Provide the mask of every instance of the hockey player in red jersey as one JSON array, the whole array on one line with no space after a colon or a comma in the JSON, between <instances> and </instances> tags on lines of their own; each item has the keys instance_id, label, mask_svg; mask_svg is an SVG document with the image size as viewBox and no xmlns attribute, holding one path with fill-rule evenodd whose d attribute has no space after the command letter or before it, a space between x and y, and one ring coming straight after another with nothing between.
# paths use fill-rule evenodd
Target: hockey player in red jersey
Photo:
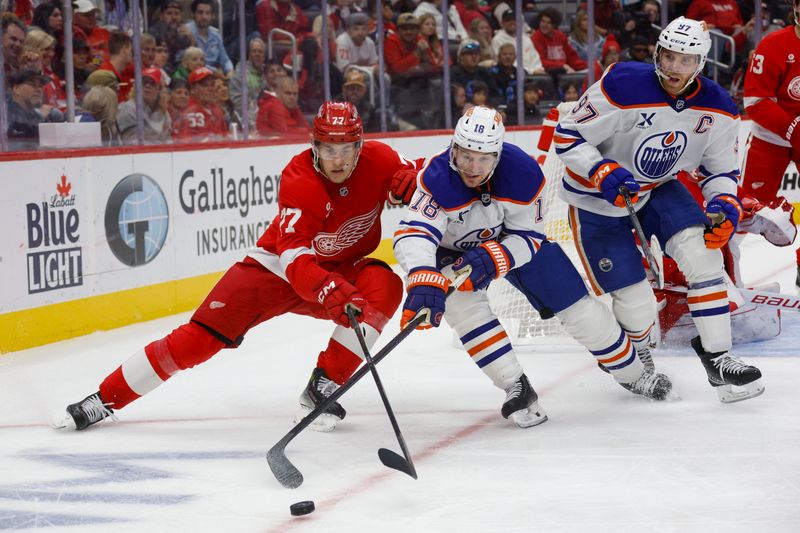
<instances>
[{"instance_id":1,"label":"hockey player in red jersey","mask_svg":"<svg viewBox=\"0 0 800 533\"><path fill-rule=\"evenodd\" d=\"M745 78L744 99L746 113L753 121L742 169L742 191L768 206L776 200L783 176L790 162L800 163L800 0L787 0L792 3L795 24L767 35L758 46L753 55ZM797 256L798 272L797 281L800 285L800 251Z\"/></svg>"},{"instance_id":2,"label":"hockey player in red jersey","mask_svg":"<svg viewBox=\"0 0 800 533\"><path fill-rule=\"evenodd\" d=\"M336 390L362 363L360 345L351 328L345 310L347 306L357 307L368 345L372 346L402 300L403 283L384 262L364 257L375 250L381 238L380 216L386 200L406 204L416 188L416 169L422 162L408 161L382 142L362 140L363 122L351 103L324 102L314 120L311 147L295 156L282 172L278 198L279 213L247 256L228 270L193 315L190 321L138 351L102 381L99 391L67 407L67 417L56 427L81 430L107 417L152 390L178 372L204 362L224 348L236 348L250 328L273 317L289 312L334 321L337 325L300 398L301 411L304 415ZM314 422L319 430L332 430L346 411L336 402Z\"/></svg>"}]
</instances>

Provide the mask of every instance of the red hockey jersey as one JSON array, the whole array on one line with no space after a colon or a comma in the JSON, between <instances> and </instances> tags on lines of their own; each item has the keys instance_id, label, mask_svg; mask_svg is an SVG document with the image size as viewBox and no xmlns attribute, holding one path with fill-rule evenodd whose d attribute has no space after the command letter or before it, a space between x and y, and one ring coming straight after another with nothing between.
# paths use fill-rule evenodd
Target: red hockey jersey
<instances>
[{"instance_id":1,"label":"red hockey jersey","mask_svg":"<svg viewBox=\"0 0 800 533\"><path fill-rule=\"evenodd\" d=\"M769 34L760 43L754 53L745 77L744 99L745 109L749 117L753 119L752 132L758 138L780 146L791 146L786 137L787 130L792 121L800 115L800 39L796 35L794 25Z\"/></svg>"},{"instance_id":2,"label":"red hockey jersey","mask_svg":"<svg viewBox=\"0 0 800 533\"><path fill-rule=\"evenodd\" d=\"M228 131L228 127L223 110L218 105L213 104L208 107L202 106L192 99L189 104L181 113L173 126L175 138L181 140L204 140L210 137L218 137L223 138L227 137Z\"/></svg>"},{"instance_id":3,"label":"red hockey jersey","mask_svg":"<svg viewBox=\"0 0 800 533\"><path fill-rule=\"evenodd\" d=\"M337 266L370 254L376 249L381 239L380 216L389 193L392 176L399 170L416 168L415 162L407 160L387 145L376 141L366 141L363 147L355 169L349 178L342 184L335 184L313 168L311 148L295 156L284 169L281 175L278 197L279 212L257 243L257 248L248 254L274 273L289 281L301 297L310 300L316 297L315 290Z\"/></svg>"}]
</instances>

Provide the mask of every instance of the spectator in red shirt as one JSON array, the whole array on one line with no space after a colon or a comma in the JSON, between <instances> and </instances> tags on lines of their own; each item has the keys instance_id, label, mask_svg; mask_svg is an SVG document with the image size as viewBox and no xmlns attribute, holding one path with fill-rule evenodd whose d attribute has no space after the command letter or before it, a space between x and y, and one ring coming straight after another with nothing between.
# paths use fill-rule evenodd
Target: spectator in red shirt
<instances>
[{"instance_id":1,"label":"spectator in red shirt","mask_svg":"<svg viewBox=\"0 0 800 533\"><path fill-rule=\"evenodd\" d=\"M738 53L742 51L748 35L754 28L754 18L745 24L736 0L692 0L685 17L705 21L710 29L717 29L733 38Z\"/></svg>"},{"instance_id":2,"label":"spectator in red shirt","mask_svg":"<svg viewBox=\"0 0 800 533\"><path fill-rule=\"evenodd\" d=\"M226 123L223 110L216 103L216 80L217 74L211 69L207 67L201 67L194 70L189 76L188 81L191 96L188 106L180 113L174 125L175 136L176 140L192 140L207 141L214 137L228 137L228 124Z\"/></svg>"},{"instance_id":3,"label":"spectator in red shirt","mask_svg":"<svg viewBox=\"0 0 800 533\"><path fill-rule=\"evenodd\" d=\"M399 16L397 24L398 32L386 37L384 54L388 71L393 80L397 78L403 79L424 77L429 75L433 70L434 63L429 46L423 37L419 35L419 21L412 13L404 13Z\"/></svg>"},{"instance_id":4,"label":"spectator in red shirt","mask_svg":"<svg viewBox=\"0 0 800 533\"><path fill-rule=\"evenodd\" d=\"M73 0L73 27L74 37L89 42L103 42L108 43L110 36L110 32L106 29L97 25L97 14L98 10L91 0Z\"/></svg>"},{"instance_id":5,"label":"spectator in red shirt","mask_svg":"<svg viewBox=\"0 0 800 533\"><path fill-rule=\"evenodd\" d=\"M132 39L126 34L122 32L113 32L109 39L109 59L98 68L100 71L104 70L112 72L118 80L118 89L117 91L119 104L127 100L133 84L133 74L132 70L133 54L133 50Z\"/></svg>"},{"instance_id":6,"label":"spectator in red shirt","mask_svg":"<svg viewBox=\"0 0 800 533\"><path fill-rule=\"evenodd\" d=\"M310 30L310 27L308 19L301 8L295 3L290 0L259 0L256 4L256 20L263 39L267 40L270 30L277 28L290 32L297 37L301 37ZM280 34L275 34L273 39L280 40L288 40L287 36Z\"/></svg>"},{"instance_id":7,"label":"spectator in red shirt","mask_svg":"<svg viewBox=\"0 0 800 533\"><path fill-rule=\"evenodd\" d=\"M288 76L278 79L276 86L276 97L262 101L258 114L256 122L257 131L263 135L288 134L307 134L310 130L306 120L298 106L298 100L299 92L297 82Z\"/></svg>"},{"instance_id":8,"label":"spectator in red shirt","mask_svg":"<svg viewBox=\"0 0 800 533\"><path fill-rule=\"evenodd\" d=\"M553 8L546 8L541 12L539 20L539 27L533 34L531 38L535 47L541 58L542 64L548 73L556 75L564 73L570 73L588 68L587 63L579 57L577 53L569 43L566 35L557 28L561 20L561 13Z\"/></svg>"}]
</instances>

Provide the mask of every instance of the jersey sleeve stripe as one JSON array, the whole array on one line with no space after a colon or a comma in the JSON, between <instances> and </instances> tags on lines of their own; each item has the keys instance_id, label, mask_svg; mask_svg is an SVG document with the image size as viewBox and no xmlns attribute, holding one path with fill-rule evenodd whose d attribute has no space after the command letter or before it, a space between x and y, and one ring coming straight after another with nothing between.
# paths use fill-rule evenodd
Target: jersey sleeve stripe
<instances>
[{"instance_id":1,"label":"jersey sleeve stripe","mask_svg":"<svg viewBox=\"0 0 800 533\"><path fill-rule=\"evenodd\" d=\"M530 230L524 230L504 229L504 233L522 236L528 238L537 239L541 241L542 240L546 239L546 235L543 234L536 231Z\"/></svg>"},{"instance_id":2,"label":"jersey sleeve stripe","mask_svg":"<svg viewBox=\"0 0 800 533\"><path fill-rule=\"evenodd\" d=\"M393 249L395 249L398 243L404 239L409 238L417 238L426 240L430 242L435 246L438 247L440 243L432 237L428 235L420 233L409 234L403 235L399 235L395 233L393 241Z\"/></svg>"},{"instance_id":3,"label":"jersey sleeve stripe","mask_svg":"<svg viewBox=\"0 0 800 533\"><path fill-rule=\"evenodd\" d=\"M284 271L286 271L291 263L295 261L298 257L305 254L309 254L314 255L314 251L309 248L305 247L301 247L299 248L289 249L280 254L280 264Z\"/></svg>"},{"instance_id":4,"label":"jersey sleeve stripe","mask_svg":"<svg viewBox=\"0 0 800 533\"><path fill-rule=\"evenodd\" d=\"M436 238L441 240L443 236L441 232L436 228L430 225L423 222L415 221L401 221L399 225L402 226L408 226L425 230Z\"/></svg>"}]
</instances>

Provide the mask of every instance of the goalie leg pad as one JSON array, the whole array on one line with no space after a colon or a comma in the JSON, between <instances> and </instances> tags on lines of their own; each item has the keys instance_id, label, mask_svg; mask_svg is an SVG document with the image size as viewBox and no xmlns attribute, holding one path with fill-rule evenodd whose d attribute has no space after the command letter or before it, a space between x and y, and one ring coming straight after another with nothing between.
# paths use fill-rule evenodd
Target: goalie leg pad
<instances>
[{"instance_id":1,"label":"goalie leg pad","mask_svg":"<svg viewBox=\"0 0 800 533\"><path fill-rule=\"evenodd\" d=\"M688 284L687 301L690 313L699 333L704 347L711 352L723 352L731 349L730 309L728 295L724 275L722 254L717 250L705 248L702 238L702 228L692 227L681 231L667 242L667 253L673 257L686 278Z\"/></svg>"},{"instance_id":2,"label":"goalie leg pad","mask_svg":"<svg viewBox=\"0 0 800 533\"><path fill-rule=\"evenodd\" d=\"M444 317L445 321L456 331L462 344L472 360L493 383L496 387L505 390L514 385L523 374L523 370L512 347L509 337L490 307L487 291L471 292L460 292L456 291L448 299L448 305Z\"/></svg>"},{"instance_id":3,"label":"goalie leg pad","mask_svg":"<svg viewBox=\"0 0 800 533\"><path fill-rule=\"evenodd\" d=\"M635 350L629 338L622 329L607 306L597 298L589 294L567 309L557 314L567 332L590 351L600 366L614 376L615 380L622 383L632 382L639 378L645 368L636 356Z\"/></svg>"}]
</instances>

